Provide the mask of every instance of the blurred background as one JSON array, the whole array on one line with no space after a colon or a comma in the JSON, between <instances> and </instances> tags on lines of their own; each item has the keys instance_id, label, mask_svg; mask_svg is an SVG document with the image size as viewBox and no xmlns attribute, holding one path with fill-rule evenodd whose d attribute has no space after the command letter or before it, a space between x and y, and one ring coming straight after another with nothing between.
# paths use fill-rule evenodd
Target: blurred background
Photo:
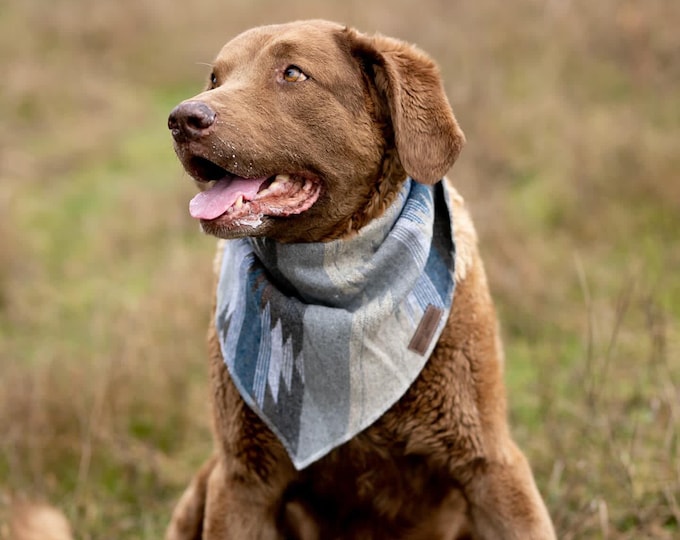
<instances>
[{"instance_id":1,"label":"blurred background","mask_svg":"<svg viewBox=\"0 0 680 540\"><path fill-rule=\"evenodd\" d=\"M680 3L675 0L486 0L292 1L250 0L4 0L0 10L0 515L11 497L50 501L67 513L81 539L159 539L176 498L211 449L205 337L211 301L213 240L202 235L186 210L194 188L174 157L165 119L175 103L202 90L210 70L205 66L228 39L251 26L317 16L416 42L440 63L450 101L469 141L451 175L472 209L503 327L513 433L530 460L562 539L679 538L680 526Z\"/></svg>"}]
</instances>

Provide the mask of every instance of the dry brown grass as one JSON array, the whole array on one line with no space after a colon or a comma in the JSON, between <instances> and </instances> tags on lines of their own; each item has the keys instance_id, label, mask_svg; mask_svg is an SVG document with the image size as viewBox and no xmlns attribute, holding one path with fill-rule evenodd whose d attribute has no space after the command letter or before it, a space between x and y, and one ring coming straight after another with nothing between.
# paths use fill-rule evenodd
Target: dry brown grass
<instances>
[{"instance_id":1,"label":"dry brown grass","mask_svg":"<svg viewBox=\"0 0 680 540\"><path fill-rule=\"evenodd\" d=\"M204 338L210 301L212 241L200 236L185 210L192 189L172 155L164 120L171 105L201 88L205 66L227 38L252 25L312 17L330 18L418 43L440 61L451 101L469 142L452 174L473 208L505 333L514 432L532 461L561 538L662 539L680 535L680 177L680 33L680 4L673 0L638 2L631 0L485 0L458 4L444 0L244 2L129 0L115 2L76 0L11 0L0 6L0 60L4 68L0 96L0 409L0 519L10 497L49 500L67 512L80 538L158 538L181 486L210 450Z\"/></svg>"}]
</instances>

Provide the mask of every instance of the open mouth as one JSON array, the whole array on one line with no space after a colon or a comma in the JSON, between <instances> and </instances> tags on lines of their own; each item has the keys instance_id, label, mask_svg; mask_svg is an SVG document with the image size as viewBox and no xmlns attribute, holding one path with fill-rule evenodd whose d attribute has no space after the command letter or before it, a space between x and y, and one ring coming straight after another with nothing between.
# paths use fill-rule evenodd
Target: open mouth
<instances>
[{"instance_id":1,"label":"open mouth","mask_svg":"<svg viewBox=\"0 0 680 540\"><path fill-rule=\"evenodd\" d=\"M321 184L317 176L306 173L276 174L268 176L247 178L235 175L211 161L201 157L195 156L190 159L188 170L197 181L207 183L207 188L195 196L190 203L190 213L194 218L207 221L217 220L224 225L243 225L258 226L263 216L278 216L283 217L302 213L311 207L319 197Z\"/></svg>"}]
</instances>

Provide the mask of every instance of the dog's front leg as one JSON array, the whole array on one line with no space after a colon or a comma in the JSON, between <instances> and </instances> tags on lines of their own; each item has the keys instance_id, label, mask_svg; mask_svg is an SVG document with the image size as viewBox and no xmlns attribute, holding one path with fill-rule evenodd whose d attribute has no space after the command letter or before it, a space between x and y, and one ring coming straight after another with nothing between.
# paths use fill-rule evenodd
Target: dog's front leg
<instances>
[{"instance_id":1,"label":"dog's front leg","mask_svg":"<svg viewBox=\"0 0 680 540\"><path fill-rule=\"evenodd\" d=\"M282 445L254 412L244 402L230 377L221 353L221 349L213 319L208 341L211 363L211 371L215 436L218 456L206 484L206 497L202 540L271 540L283 538L277 527L277 520L280 516L283 494L295 475L295 471Z\"/></svg>"},{"instance_id":2,"label":"dog's front leg","mask_svg":"<svg viewBox=\"0 0 680 540\"><path fill-rule=\"evenodd\" d=\"M217 462L217 456L212 456L200 469L184 492L174 509L171 520L166 532L165 540L201 540L202 536L208 481Z\"/></svg>"},{"instance_id":3,"label":"dog's front leg","mask_svg":"<svg viewBox=\"0 0 680 540\"><path fill-rule=\"evenodd\" d=\"M482 470L477 472L466 485L465 493L470 504L470 512L477 537L487 540L552 540L556 538L553 526L545 506L536 486L530 469L525 457L511 439L504 446L507 450L502 459L492 460L486 463Z\"/></svg>"},{"instance_id":4,"label":"dog's front leg","mask_svg":"<svg viewBox=\"0 0 680 540\"><path fill-rule=\"evenodd\" d=\"M262 489L266 490L269 486L244 485L241 479L232 478L230 482L225 476L225 472L218 467L212 476L208 488L208 508L206 514L205 529L201 540L229 540L233 539L246 540L321 540L318 524L302 504L296 501L280 502L280 497L275 496L270 500L270 495L263 494Z\"/></svg>"},{"instance_id":5,"label":"dog's front leg","mask_svg":"<svg viewBox=\"0 0 680 540\"><path fill-rule=\"evenodd\" d=\"M232 394L237 391L232 384L227 384L225 390L234 398L229 409L233 423L223 422L220 431L222 441L228 441L220 448L218 460L207 481L204 528L202 540L281 540L285 537L279 532L279 520L284 492L292 480L295 472L282 447L251 410ZM233 436L227 440L227 433L231 431ZM221 414L230 414L223 409Z\"/></svg>"},{"instance_id":6,"label":"dog's front leg","mask_svg":"<svg viewBox=\"0 0 680 540\"><path fill-rule=\"evenodd\" d=\"M220 459L211 473L207 485L205 518L202 540L278 540L282 538L277 528L277 517L283 486L279 486L274 478L271 483L252 475L236 464Z\"/></svg>"},{"instance_id":7,"label":"dog's front leg","mask_svg":"<svg viewBox=\"0 0 680 540\"><path fill-rule=\"evenodd\" d=\"M247 461L238 460L235 456L219 452L203 465L183 494L175 508L164 540L279 540L283 538L295 538L301 540L314 540L318 538L315 523L302 509L290 504L283 506L282 495L290 479L291 466L272 467L263 477L263 470L255 471ZM286 533L279 532L279 524Z\"/></svg>"}]
</instances>

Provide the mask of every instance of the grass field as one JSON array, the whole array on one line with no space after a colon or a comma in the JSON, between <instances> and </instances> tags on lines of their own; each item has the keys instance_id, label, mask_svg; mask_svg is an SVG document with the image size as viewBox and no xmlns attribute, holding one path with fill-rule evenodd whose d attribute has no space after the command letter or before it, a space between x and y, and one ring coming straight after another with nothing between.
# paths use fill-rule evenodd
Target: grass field
<instances>
[{"instance_id":1,"label":"grass field","mask_svg":"<svg viewBox=\"0 0 680 540\"><path fill-rule=\"evenodd\" d=\"M392 1L154 0L10 0L0 4L0 340L0 539L6 534L1 515L11 497L47 500L66 511L81 539L159 539L175 498L211 449L205 338L211 299L212 240L201 235L186 208L194 189L173 155L165 118L176 102L202 89L210 60L227 39L252 25L321 16L416 42L440 62L452 105L469 141L451 175L472 208L505 334L513 432L529 457L562 539L668 539L680 537L680 36L680 3L675 0L570 0Z\"/></svg>"}]
</instances>

